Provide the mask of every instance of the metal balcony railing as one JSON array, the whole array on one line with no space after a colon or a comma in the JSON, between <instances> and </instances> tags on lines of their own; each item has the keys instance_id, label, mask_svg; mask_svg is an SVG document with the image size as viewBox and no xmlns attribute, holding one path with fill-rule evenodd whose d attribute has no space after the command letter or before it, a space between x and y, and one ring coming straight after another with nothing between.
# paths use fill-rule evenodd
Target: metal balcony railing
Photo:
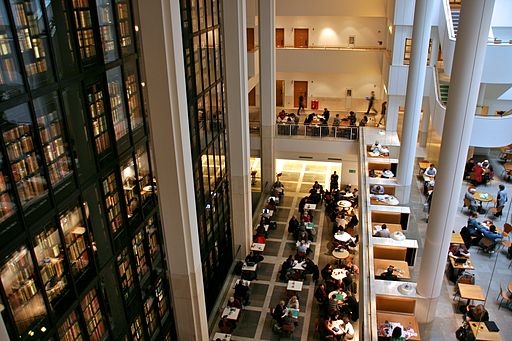
<instances>
[{"instance_id":1,"label":"metal balcony railing","mask_svg":"<svg viewBox=\"0 0 512 341\"><path fill-rule=\"evenodd\" d=\"M299 137L305 137L329 139L335 139L358 140L358 128L354 126L352 127L325 125L310 125L298 124L280 123L276 123L276 135L280 136Z\"/></svg>"}]
</instances>

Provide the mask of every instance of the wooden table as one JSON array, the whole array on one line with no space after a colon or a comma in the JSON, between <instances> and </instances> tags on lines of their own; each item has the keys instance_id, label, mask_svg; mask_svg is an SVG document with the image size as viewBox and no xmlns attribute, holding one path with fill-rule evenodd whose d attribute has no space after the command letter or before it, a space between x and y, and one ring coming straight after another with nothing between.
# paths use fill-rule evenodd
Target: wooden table
<instances>
[{"instance_id":1,"label":"wooden table","mask_svg":"<svg viewBox=\"0 0 512 341\"><path fill-rule=\"evenodd\" d=\"M353 205L352 204L350 201L346 200L341 200L337 202L337 205L340 207L345 208L349 208Z\"/></svg>"},{"instance_id":2,"label":"wooden table","mask_svg":"<svg viewBox=\"0 0 512 341\"><path fill-rule=\"evenodd\" d=\"M473 270L475 269L471 260L469 257L465 264L455 263L455 259L453 257L449 257L451 265L455 269Z\"/></svg>"},{"instance_id":3,"label":"wooden table","mask_svg":"<svg viewBox=\"0 0 512 341\"><path fill-rule=\"evenodd\" d=\"M486 299L482 289L479 285L466 284L460 283L458 285L460 296L463 299L467 299L468 301L468 306L472 300L481 301L485 301Z\"/></svg>"},{"instance_id":4,"label":"wooden table","mask_svg":"<svg viewBox=\"0 0 512 341\"><path fill-rule=\"evenodd\" d=\"M420 172L425 170L426 169L430 166L431 162L427 160L422 160L418 162L419 166Z\"/></svg>"},{"instance_id":5,"label":"wooden table","mask_svg":"<svg viewBox=\"0 0 512 341\"><path fill-rule=\"evenodd\" d=\"M212 340L216 341L214 340L220 339L222 341L231 341L231 334L227 334L216 332L218 333L215 333Z\"/></svg>"},{"instance_id":6,"label":"wooden table","mask_svg":"<svg viewBox=\"0 0 512 341\"><path fill-rule=\"evenodd\" d=\"M414 315L403 314L399 313L387 312L383 312L377 311L377 325L379 326L385 323L386 321L400 323L405 329L410 325L414 331L414 332L418 334L417 336L412 336L407 340L421 340L419 333L420 331L419 326L416 319Z\"/></svg>"},{"instance_id":7,"label":"wooden table","mask_svg":"<svg viewBox=\"0 0 512 341\"><path fill-rule=\"evenodd\" d=\"M241 310L239 308L229 307L225 307L223 311L222 316L227 316L227 319L232 320L238 320L239 315Z\"/></svg>"},{"instance_id":8,"label":"wooden table","mask_svg":"<svg viewBox=\"0 0 512 341\"><path fill-rule=\"evenodd\" d=\"M349 252L347 250L343 249L339 250L340 251L334 250L332 253L333 257L335 257L337 259L347 259L345 258L349 257Z\"/></svg>"},{"instance_id":9,"label":"wooden table","mask_svg":"<svg viewBox=\"0 0 512 341\"><path fill-rule=\"evenodd\" d=\"M334 269L332 272L331 277L336 280L342 280L347 277L347 273L348 271L344 269Z\"/></svg>"},{"instance_id":10,"label":"wooden table","mask_svg":"<svg viewBox=\"0 0 512 341\"><path fill-rule=\"evenodd\" d=\"M382 259L374 259L374 272L376 277L382 274L382 272L386 271L391 264L395 269L394 274L398 276L399 279L410 279L410 273L408 264L406 261L402 261Z\"/></svg>"},{"instance_id":11,"label":"wooden table","mask_svg":"<svg viewBox=\"0 0 512 341\"><path fill-rule=\"evenodd\" d=\"M479 211L483 213L484 212L483 207L482 208L484 202L487 203L491 202L495 199L494 198L491 194L484 192L475 192L473 196L475 197L473 198L479 202ZM485 198L481 197L481 195L487 195Z\"/></svg>"},{"instance_id":12,"label":"wooden table","mask_svg":"<svg viewBox=\"0 0 512 341\"><path fill-rule=\"evenodd\" d=\"M298 292L302 291L303 283L304 282L290 280L289 282L288 280L287 289L289 291L296 291Z\"/></svg>"},{"instance_id":13,"label":"wooden table","mask_svg":"<svg viewBox=\"0 0 512 341\"><path fill-rule=\"evenodd\" d=\"M306 205L305 203L304 209L307 210L315 210L316 208L316 204L307 203Z\"/></svg>"},{"instance_id":14,"label":"wooden table","mask_svg":"<svg viewBox=\"0 0 512 341\"><path fill-rule=\"evenodd\" d=\"M478 340L495 341L499 341L503 340L499 332L490 332L484 322L470 322L469 325L470 323L471 330L477 341Z\"/></svg>"},{"instance_id":15,"label":"wooden table","mask_svg":"<svg viewBox=\"0 0 512 341\"><path fill-rule=\"evenodd\" d=\"M265 244L261 243L252 243L251 247L251 251L262 252L263 252L265 248Z\"/></svg>"},{"instance_id":16,"label":"wooden table","mask_svg":"<svg viewBox=\"0 0 512 341\"><path fill-rule=\"evenodd\" d=\"M450 244L464 244L464 240L462 238L460 233L452 233Z\"/></svg>"},{"instance_id":17,"label":"wooden table","mask_svg":"<svg viewBox=\"0 0 512 341\"><path fill-rule=\"evenodd\" d=\"M379 200L376 198L371 196L370 200L370 204L375 205L380 205L395 206L399 205L399 200L395 197L391 195L387 195L387 197L383 200Z\"/></svg>"},{"instance_id":18,"label":"wooden table","mask_svg":"<svg viewBox=\"0 0 512 341\"><path fill-rule=\"evenodd\" d=\"M401 224L389 223L372 223L372 234L376 234L375 233L378 229L377 230L376 226L382 226L382 224L386 224L387 228L390 232L392 234L395 232L400 231L398 232L403 232Z\"/></svg>"}]
</instances>

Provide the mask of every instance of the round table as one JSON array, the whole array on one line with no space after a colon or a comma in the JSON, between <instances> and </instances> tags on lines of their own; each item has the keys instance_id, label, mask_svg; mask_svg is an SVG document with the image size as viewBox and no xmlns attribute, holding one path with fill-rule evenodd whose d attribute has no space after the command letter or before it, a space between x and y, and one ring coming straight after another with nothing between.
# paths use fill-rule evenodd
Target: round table
<instances>
[{"instance_id":1,"label":"round table","mask_svg":"<svg viewBox=\"0 0 512 341\"><path fill-rule=\"evenodd\" d=\"M335 257L337 259L344 259L348 258L350 254L349 253L347 250L343 249L339 250L334 250L332 253L333 257Z\"/></svg>"},{"instance_id":2,"label":"round table","mask_svg":"<svg viewBox=\"0 0 512 341\"><path fill-rule=\"evenodd\" d=\"M344 325L344 324L343 320L334 320L336 321L331 321L331 326L329 327L328 328L331 333L336 336L340 336L344 334L344 330L342 329ZM337 332L333 330L333 328L337 328L338 330Z\"/></svg>"},{"instance_id":3,"label":"round table","mask_svg":"<svg viewBox=\"0 0 512 341\"><path fill-rule=\"evenodd\" d=\"M349 208L353 205L352 204L350 201L346 200L341 200L339 201L338 201L337 205L343 208Z\"/></svg>"},{"instance_id":4,"label":"round table","mask_svg":"<svg viewBox=\"0 0 512 341\"><path fill-rule=\"evenodd\" d=\"M475 200L477 200L479 203L479 209L480 213L484 213L485 211L483 208L482 203L488 203L493 201L495 199L494 198L491 194L484 192L475 192L473 196Z\"/></svg>"},{"instance_id":5,"label":"round table","mask_svg":"<svg viewBox=\"0 0 512 341\"><path fill-rule=\"evenodd\" d=\"M331 292L330 292L328 296L329 300L333 295L341 294L339 295L343 295L342 296L341 300L338 300L338 304L342 304L344 299L347 297L347 294L341 290L335 290Z\"/></svg>"},{"instance_id":6,"label":"round table","mask_svg":"<svg viewBox=\"0 0 512 341\"><path fill-rule=\"evenodd\" d=\"M508 285L508 291L512 293L512 281L510 281Z\"/></svg>"},{"instance_id":7,"label":"round table","mask_svg":"<svg viewBox=\"0 0 512 341\"><path fill-rule=\"evenodd\" d=\"M345 243L349 241L353 238L349 233L345 232L340 232L342 233L338 233L334 234L334 238L339 241Z\"/></svg>"},{"instance_id":8,"label":"round table","mask_svg":"<svg viewBox=\"0 0 512 341\"><path fill-rule=\"evenodd\" d=\"M347 277L347 270L343 269L342 269L337 268L332 271L331 277L336 280L342 280Z\"/></svg>"}]
</instances>

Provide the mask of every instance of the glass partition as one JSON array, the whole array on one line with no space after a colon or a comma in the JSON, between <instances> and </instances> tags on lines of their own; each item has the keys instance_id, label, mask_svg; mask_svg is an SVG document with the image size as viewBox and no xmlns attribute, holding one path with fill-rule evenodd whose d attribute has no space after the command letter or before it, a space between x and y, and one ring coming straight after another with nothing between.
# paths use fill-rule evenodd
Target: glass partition
<instances>
[{"instance_id":1,"label":"glass partition","mask_svg":"<svg viewBox=\"0 0 512 341\"><path fill-rule=\"evenodd\" d=\"M134 163L132 158L130 158L121 164L121 175L123 187L126 206L128 219L132 218L136 213L139 206L139 200L137 182L135 178L136 176Z\"/></svg>"},{"instance_id":2,"label":"glass partition","mask_svg":"<svg viewBox=\"0 0 512 341\"><path fill-rule=\"evenodd\" d=\"M110 0L96 0L96 6L101 39L102 43L103 53L105 63L113 61L118 58L117 43L115 28L113 17L112 5Z\"/></svg>"},{"instance_id":3,"label":"glass partition","mask_svg":"<svg viewBox=\"0 0 512 341\"><path fill-rule=\"evenodd\" d=\"M4 101L17 95L24 92L24 84L19 70L19 66L15 50L13 36L11 29L9 26L7 14L4 2L0 2L0 101Z\"/></svg>"},{"instance_id":4,"label":"glass partition","mask_svg":"<svg viewBox=\"0 0 512 341\"><path fill-rule=\"evenodd\" d=\"M63 231L65 243L73 276L76 277L86 270L90 264L89 254L88 250L89 244L87 240L86 232L87 232L80 207L78 206L67 211L61 215L60 222Z\"/></svg>"},{"instance_id":5,"label":"glass partition","mask_svg":"<svg viewBox=\"0 0 512 341\"><path fill-rule=\"evenodd\" d=\"M121 70L119 66L115 68L107 71L108 90L110 99L112 118L114 129L116 142L119 140L128 133L128 124L126 115L125 110L124 98L123 96Z\"/></svg>"}]
</instances>

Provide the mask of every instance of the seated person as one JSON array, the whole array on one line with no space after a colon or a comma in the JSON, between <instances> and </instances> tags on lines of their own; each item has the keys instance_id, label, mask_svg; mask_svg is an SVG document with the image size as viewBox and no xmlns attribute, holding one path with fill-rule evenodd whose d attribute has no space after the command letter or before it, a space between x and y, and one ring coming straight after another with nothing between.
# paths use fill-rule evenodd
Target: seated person
<instances>
[{"instance_id":1,"label":"seated person","mask_svg":"<svg viewBox=\"0 0 512 341\"><path fill-rule=\"evenodd\" d=\"M266 243L266 239L264 235L262 234L257 234L254 238L254 243L266 244L264 243Z\"/></svg>"},{"instance_id":2,"label":"seated person","mask_svg":"<svg viewBox=\"0 0 512 341\"><path fill-rule=\"evenodd\" d=\"M250 291L249 286L244 284L245 283L243 280L239 280L235 287L234 297L236 298L245 305L249 304L250 295Z\"/></svg>"},{"instance_id":3,"label":"seated person","mask_svg":"<svg viewBox=\"0 0 512 341\"><path fill-rule=\"evenodd\" d=\"M354 111L350 111L348 118L349 122L350 127L351 126L355 126L356 124L357 119L356 115Z\"/></svg>"},{"instance_id":4,"label":"seated person","mask_svg":"<svg viewBox=\"0 0 512 341\"><path fill-rule=\"evenodd\" d=\"M283 319L286 315L286 309L285 302L281 300L277 306L276 306L272 312L272 316L279 326L282 325Z\"/></svg>"},{"instance_id":5,"label":"seated person","mask_svg":"<svg viewBox=\"0 0 512 341\"><path fill-rule=\"evenodd\" d=\"M242 309L242 305L239 300L238 301L235 297L231 296L228 301L227 305L228 307Z\"/></svg>"},{"instance_id":6,"label":"seated person","mask_svg":"<svg viewBox=\"0 0 512 341\"><path fill-rule=\"evenodd\" d=\"M431 177L435 177L437 173L437 169L434 166L434 164L430 164L430 165L424 172L424 174L429 176Z\"/></svg>"},{"instance_id":7,"label":"seated person","mask_svg":"<svg viewBox=\"0 0 512 341\"><path fill-rule=\"evenodd\" d=\"M232 334L233 331L236 327L236 323L232 320L227 319L227 315L224 315L219 322L218 326L219 328L221 333L230 334Z\"/></svg>"},{"instance_id":8,"label":"seated person","mask_svg":"<svg viewBox=\"0 0 512 341\"><path fill-rule=\"evenodd\" d=\"M371 186L370 191L371 194L380 195L384 194L385 189L384 188L383 186L376 184Z\"/></svg>"},{"instance_id":9,"label":"seated person","mask_svg":"<svg viewBox=\"0 0 512 341\"><path fill-rule=\"evenodd\" d=\"M358 320L359 316L359 309L358 302L351 292L349 291L345 293L348 296L346 296L343 302L343 306L342 310L345 314L349 314L350 315L350 319L355 322Z\"/></svg>"},{"instance_id":10,"label":"seated person","mask_svg":"<svg viewBox=\"0 0 512 341\"><path fill-rule=\"evenodd\" d=\"M260 254L256 253L253 251L252 251L246 256L245 261L247 263L256 263L260 262L265 258Z\"/></svg>"},{"instance_id":11,"label":"seated person","mask_svg":"<svg viewBox=\"0 0 512 341\"><path fill-rule=\"evenodd\" d=\"M456 243L450 245L448 256L449 256L456 259L457 258L469 258L470 254L465 246L466 245L456 244Z\"/></svg>"},{"instance_id":12,"label":"seated person","mask_svg":"<svg viewBox=\"0 0 512 341\"><path fill-rule=\"evenodd\" d=\"M359 221L357 216L356 215L352 215L350 220L347 225L347 228L353 228L357 226Z\"/></svg>"},{"instance_id":13,"label":"seated person","mask_svg":"<svg viewBox=\"0 0 512 341\"><path fill-rule=\"evenodd\" d=\"M288 227L288 232L294 234L298 231L300 223L296 217L295 216L295 215L290 219Z\"/></svg>"},{"instance_id":14,"label":"seated person","mask_svg":"<svg viewBox=\"0 0 512 341\"><path fill-rule=\"evenodd\" d=\"M393 329L390 341L404 341L406 340L405 337L402 336L402 328L399 326L397 326Z\"/></svg>"},{"instance_id":15,"label":"seated person","mask_svg":"<svg viewBox=\"0 0 512 341\"><path fill-rule=\"evenodd\" d=\"M367 116L365 115L361 120L359 124L360 127L364 127L368 124L368 120L369 121Z\"/></svg>"},{"instance_id":16,"label":"seated person","mask_svg":"<svg viewBox=\"0 0 512 341\"><path fill-rule=\"evenodd\" d=\"M294 260L292 255L290 255L283 263L280 272L280 279L282 280L286 280L291 269L293 268L294 264Z\"/></svg>"},{"instance_id":17,"label":"seated person","mask_svg":"<svg viewBox=\"0 0 512 341\"><path fill-rule=\"evenodd\" d=\"M350 340L354 338L355 332L353 327L348 316L349 315L345 315L344 314L343 319L344 324L342 328L344 336L344 339L342 340Z\"/></svg>"},{"instance_id":18,"label":"seated person","mask_svg":"<svg viewBox=\"0 0 512 341\"><path fill-rule=\"evenodd\" d=\"M472 158L471 158L466 162L465 166L464 175L464 179L468 178L470 175L472 170L475 165L475 160Z\"/></svg>"},{"instance_id":19,"label":"seated person","mask_svg":"<svg viewBox=\"0 0 512 341\"><path fill-rule=\"evenodd\" d=\"M338 306L338 301L337 296L336 294L332 294L328 302L328 314L329 316L333 316L338 313L339 313Z\"/></svg>"},{"instance_id":20,"label":"seated person","mask_svg":"<svg viewBox=\"0 0 512 341\"><path fill-rule=\"evenodd\" d=\"M493 244L489 246L488 247L483 244L483 240L484 239L480 240L479 244L485 249L489 251L493 250L498 242L502 240L503 236L503 235L497 232L497 230L496 226L492 224L488 229L483 226L484 225L480 225L479 230L483 235L483 237L491 241Z\"/></svg>"},{"instance_id":21,"label":"seated person","mask_svg":"<svg viewBox=\"0 0 512 341\"><path fill-rule=\"evenodd\" d=\"M381 230L377 231L374 235L376 237L391 238L391 234L389 230L388 231L387 226L386 224L382 224L381 226Z\"/></svg>"},{"instance_id":22,"label":"seated person","mask_svg":"<svg viewBox=\"0 0 512 341\"><path fill-rule=\"evenodd\" d=\"M380 278L379 279L395 281L398 280L398 276L393 273L395 270L394 271L394 266L390 265L389 266L383 273L376 277Z\"/></svg>"},{"instance_id":23,"label":"seated person","mask_svg":"<svg viewBox=\"0 0 512 341\"><path fill-rule=\"evenodd\" d=\"M465 317L466 321L470 321L479 322L489 321L489 316L488 312L481 303L475 306L471 305L467 305L467 312Z\"/></svg>"},{"instance_id":24,"label":"seated person","mask_svg":"<svg viewBox=\"0 0 512 341\"><path fill-rule=\"evenodd\" d=\"M287 307L291 309L295 309L300 310L299 303L297 296L295 296L295 295L291 297L288 302Z\"/></svg>"},{"instance_id":25,"label":"seated person","mask_svg":"<svg viewBox=\"0 0 512 341\"><path fill-rule=\"evenodd\" d=\"M288 313L282 320L280 331L291 334L294 332L295 326L295 325L299 323L297 321L293 316L293 311L290 310Z\"/></svg>"},{"instance_id":26,"label":"seated person","mask_svg":"<svg viewBox=\"0 0 512 341\"><path fill-rule=\"evenodd\" d=\"M478 208L478 204L474 196L476 189L472 187L471 186L465 194L464 198L469 204L468 208L473 214L473 212L477 212Z\"/></svg>"},{"instance_id":27,"label":"seated person","mask_svg":"<svg viewBox=\"0 0 512 341\"><path fill-rule=\"evenodd\" d=\"M328 265L327 263L323 269L322 268L321 274L323 279L326 280L332 278L332 274L333 270L334 270L332 265L328 263Z\"/></svg>"},{"instance_id":28,"label":"seated person","mask_svg":"<svg viewBox=\"0 0 512 341\"><path fill-rule=\"evenodd\" d=\"M480 231L479 233L479 228L482 227L481 223L476 220L478 219L476 219L478 216L476 212L472 212L469 217L468 220L467 224L467 228L472 236L476 236L480 237L481 235Z\"/></svg>"},{"instance_id":29,"label":"seated person","mask_svg":"<svg viewBox=\"0 0 512 341\"><path fill-rule=\"evenodd\" d=\"M340 320L339 313L335 313L331 316L328 316L324 323L324 327L327 333L335 340L340 340L341 335L339 334L341 331L338 327L333 324L333 320L334 321Z\"/></svg>"},{"instance_id":30,"label":"seated person","mask_svg":"<svg viewBox=\"0 0 512 341\"><path fill-rule=\"evenodd\" d=\"M285 120L285 119L287 116L286 112L284 111L286 110L283 110L279 112L278 115L279 120L281 121Z\"/></svg>"},{"instance_id":31,"label":"seated person","mask_svg":"<svg viewBox=\"0 0 512 341\"><path fill-rule=\"evenodd\" d=\"M309 251L309 243L305 243L307 242L304 240L299 241L301 242L297 242L297 256L301 257L305 257L306 255Z\"/></svg>"},{"instance_id":32,"label":"seated person","mask_svg":"<svg viewBox=\"0 0 512 341\"><path fill-rule=\"evenodd\" d=\"M481 184L484 182L484 178L483 177L484 171L481 163L478 163L473 166L471 174L471 179L472 183L476 185Z\"/></svg>"},{"instance_id":33,"label":"seated person","mask_svg":"<svg viewBox=\"0 0 512 341\"><path fill-rule=\"evenodd\" d=\"M312 278L314 281L318 279L319 277L319 269L318 267L310 258L306 257L305 262L303 265L304 269L304 272L307 274L311 274L313 275Z\"/></svg>"},{"instance_id":34,"label":"seated person","mask_svg":"<svg viewBox=\"0 0 512 341\"><path fill-rule=\"evenodd\" d=\"M314 295L316 299L319 304L323 304L327 302L328 302L328 294L327 292L324 284L320 284L316 290Z\"/></svg>"}]
</instances>

